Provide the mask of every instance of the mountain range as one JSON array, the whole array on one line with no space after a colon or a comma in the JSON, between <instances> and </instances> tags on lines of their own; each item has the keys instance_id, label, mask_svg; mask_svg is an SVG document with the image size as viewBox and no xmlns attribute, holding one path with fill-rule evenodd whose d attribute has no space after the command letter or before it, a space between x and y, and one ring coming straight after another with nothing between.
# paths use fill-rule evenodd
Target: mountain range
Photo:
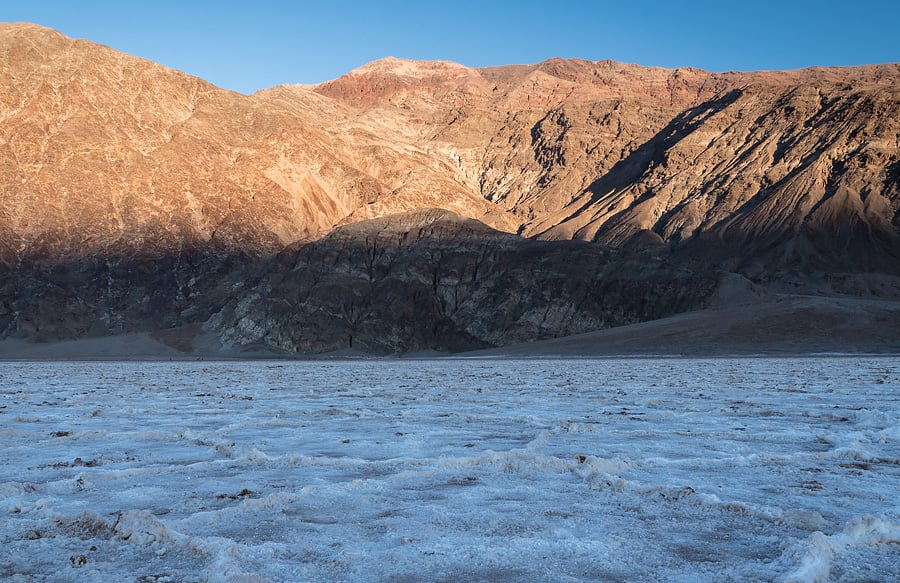
<instances>
[{"instance_id":1,"label":"mountain range","mask_svg":"<svg viewBox=\"0 0 900 583\"><path fill-rule=\"evenodd\" d=\"M744 338L732 350L764 351L778 342L749 333L761 323L724 314L765 312L767 321L793 322L798 335L791 350L803 351L805 338L825 339L815 350L897 351L900 337L900 64L782 71L713 73L691 68L664 69L612 62L554 59L537 64L474 69L450 62L384 58L317 86L284 85L245 96L150 62L32 24L0 24L0 336L20 345L143 333L186 353L211 345L236 355L252 350L307 354L349 350L371 353L460 352L590 333L702 310L710 331L696 351L713 350L723 336ZM648 336L639 351L653 351L660 333Z\"/></svg>"}]
</instances>

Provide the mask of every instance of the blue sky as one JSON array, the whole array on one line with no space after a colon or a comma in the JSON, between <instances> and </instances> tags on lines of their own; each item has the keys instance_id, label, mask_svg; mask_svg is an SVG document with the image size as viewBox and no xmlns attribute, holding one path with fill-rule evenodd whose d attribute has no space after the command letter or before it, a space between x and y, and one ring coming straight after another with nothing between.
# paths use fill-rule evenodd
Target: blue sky
<instances>
[{"instance_id":1,"label":"blue sky","mask_svg":"<svg viewBox=\"0 0 900 583\"><path fill-rule=\"evenodd\" d=\"M503 2L461 0L430 2L320 0L316 2L259 0L244 2L92 0L1 0L0 21L27 21L55 28L69 36L91 40L196 75L222 87L246 93L283 83L315 83L334 78L367 62L389 55L417 59L444 59L475 66L538 62L555 56L613 60L666 67L692 66L714 71L800 68L815 65L851 65L900 61L900 3L896 0L792 0L740 2L619 0L614 2L558 0Z\"/></svg>"}]
</instances>

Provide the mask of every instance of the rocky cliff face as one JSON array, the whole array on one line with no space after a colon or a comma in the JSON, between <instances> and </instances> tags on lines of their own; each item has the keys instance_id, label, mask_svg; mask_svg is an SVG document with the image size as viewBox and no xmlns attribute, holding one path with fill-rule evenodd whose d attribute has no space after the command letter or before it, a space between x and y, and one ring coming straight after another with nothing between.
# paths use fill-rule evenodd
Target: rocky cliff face
<instances>
[{"instance_id":1,"label":"rocky cliff face","mask_svg":"<svg viewBox=\"0 0 900 583\"><path fill-rule=\"evenodd\" d=\"M557 59L534 65L471 69L452 63L383 59L320 86L281 86L243 97L181 73L34 25L0 25L0 334L42 341L201 324L231 345L262 344L303 353L351 347L378 352L471 348L557 336L650 319L710 304L724 273L774 290L900 297L900 65L750 73L722 73Z\"/></svg>"},{"instance_id":2,"label":"rocky cliff face","mask_svg":"<svg viewBox=\"0 0 900 583\"><path fill-rule=\"evenodd\" d=\"M11 264L23 259L67 260L110 254L170 254L198 248L261 254L272 253L295 241L316 239L353 212L383 196L392 196L402 178L390 175L401 170L419 175L418 186L423 190L440 191L442 179L430 160L415 160L415 150L403 144L376 152L364 137L353 141L361 152L345 148L332 135L339 119L328 119L325 105L311 119L298 114L296 103L282 106L274 99L262 100L221 90L193 77L83 41L74 41L47 29L25 25L0 26L0 180L7 194L0 202L0 226L5 231L2 259ZM490 205L470 194L468 205L457 202L455 210L483 216ZM402 205L388 210L406 210Z\"/></svg>"},{"instance_id":3,"label":"rocky cliff face","mask_svg":"<svg viewBox=\"0 0 900 583\"><path fill-rule=\"evenodd\" d=\"M359 223L341 228L314 243L284 250L253 289L233 300L206 325L228 344L245 345L256 343L293 352L321 352L352 348L372 353L414 352L424 350L461 351L578 333L658 318L703 306L718 286L715 271L697 264L694 272L684 264L670 265L662 257L607 249L581 241L550 242L527 239L489 229L483 224L436 208Z\"/></svg>"},{"instance_id":4,"label":"rocky cliff face","mask_svg":"<svg viewBox=\"0 0 900 583\"><path fill-rule=\"evenodd\" d=\"M192 77L88 42L69 39L51 30L31 25L0 25L0 276L0 334L47 340L153 329L204 320L232 294L242 292L244 278L288 244L316 239L384 195L381 213L415 208L413 192L422 192L422 203L444 201L446 207L502 225L506 214L444 178L440 165L401 142L390 149L372 145L369 134L337 138L339 121L350 113L338 103L331 104L309 91L315 110L299 105L296 91L290 104L227 92Z\"/></svg>"},{"instance_id":5,"label":"rocky cliff face","mask_svg":"<svg viewBox=\"0 0 900 583\"><path fill-rule=\"evenodd\" d=\"M139 253L165 255L187 248L245 249L249 252L273 251L292 241L330 227L337 215L334 208L353 202L334 199L299 180L282 188L277 179L293 170L306 172L316 162L336 173L343 170L314 131L275 109L263 110L247 98L217 89L202 81L86 42L69 40L50 30L6 25L0 31L0 108L0 152L4 195L0 209L7 246L3 259L8 263L23 260L69 260L100 255ZM378 187L347 171L347 183L360 182L361 192Z\"/></svg>"},{"instance_id":6,"label":"rocky cliff face","mask_svg":"<svg viewBox=\"0 0 900 583\"><path fill-rule=\"evenodd\" d=\"M812 84L777 92L765 91L758 86L748 86L686 111L620 163L623 173L607 173L554 215L536 223L535 229L550 237L574 237L618 245L642 233L649 233L670 246L695 243L730 246L741 258L766 258L781 267L803 265L849 269L897 269L898 238L895 227L898 208L897 179L900 87L853 87Z\"/></svg>"},{"instance_id":7,"label":"rocky cliff face","mask_svg":"<svg viewBox=\"0 0 900 583\"><path fill-rule=\"evenodd\" d=\"M761 256L787 269L811 262L817 267L872 270L897 269L898 166L900 162L900 65L776 72L715 74L693 69L666 70L614 63L553 60L538 65L465 70L388 60L318 87L317 91L370 112L377 110L416 128L435 153L448 152L457 161L462 180L484 197L516 215L522 234L550 239L585 239L618 246L637 241L670 245L727 246L742 260ZM431 92L437 87L448 99L440 103ZM864 259L847 248L866 249ZM410 117L404 108L412 108L419 116Z\"/></svg>"}]
</instances>

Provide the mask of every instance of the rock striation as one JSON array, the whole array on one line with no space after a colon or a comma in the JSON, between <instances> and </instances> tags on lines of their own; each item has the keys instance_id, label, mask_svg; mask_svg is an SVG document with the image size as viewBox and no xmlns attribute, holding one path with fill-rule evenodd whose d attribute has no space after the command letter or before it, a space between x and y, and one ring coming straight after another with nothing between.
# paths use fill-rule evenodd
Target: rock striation
<instances>
[{"instance_id":1,"label":"rock striation","mask_svg":"<svg viewBox=\"0 0 900 583\"><path fill-rule=\"evenodd\" d=\"M538 65L472 70L390 60L365 67L315 89L319 92L419 128L420 136L437 153L451 153L460 168L461 179L487 199L517 215L520 234L547 239L582 239L617 246L639 241L679 247L691 244L720 251L723 243L739 265L761 257L783 269L805 268L897 271L897 224L900 117L900 65L809 69L801 71L715 74L693 69L669 70L608 62L567 61L556 59ZM859 247L861 254L846 252L850 247ZM437 101L433 91L448 98Z\"/></svg>"},{"instance_id":2,"label":"rock striation","mask_svg":"<svg viewBox=\"0 0 900 583\"><path fill-rule=\"evenodd\" d=\"M0 23L0 337L47 341L171 329L205 330L226 345L312 353L348 348L380 353L481 348L567 335L650 320L720 303L739 280L744 300L781 292L900 300L900 64L774 72L712 73L690 68L664 69L610 62L553 59L539 64L473 69L458 64L385 58L318 86L278 86L247 96L225 91L194 77L38 26Z\"/></svg>"}]
</instances>

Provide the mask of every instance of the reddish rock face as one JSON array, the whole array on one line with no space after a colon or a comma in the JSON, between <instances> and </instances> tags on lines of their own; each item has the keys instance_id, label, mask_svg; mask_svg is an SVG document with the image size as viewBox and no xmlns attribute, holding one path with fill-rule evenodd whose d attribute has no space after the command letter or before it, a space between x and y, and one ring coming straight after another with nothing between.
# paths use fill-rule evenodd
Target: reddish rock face
<instances>
[{"instance_id":1,"label":"reddish rock face","mask_svg":"<svg viewBox=\"0 0 900 583\"><path fill-rule=\"evenodd\" d=\"M377 155L377 160L359 163L328 135L338 121L317 113L310 120L277 103L221 90L201 80L87 42L68 39L51 30L28 25L3 25L0 31L0 179L5 195L0 201L1 259L13 264L20 259L62 261L109 254L167 255L180 250L210 249L251 254L270 254L293 242L317 238L360 208L396 190L388 175L401 171L421 174L420 185L430 192L440 191L442 177L429 160L413 160L415 152L374 151L361 140L359 156ZM467 203L449 201L449 206L483 215L490 205L471 194Z\"/></svg>"},{"instance_id":2,"label":"reddish rock face","mask_svg":"<svg viewBox=\"0 0 900 583\"><path fill-rule=\"evenodd\" d=\"M619 245L646 231L673 245L708 234L729 240L784 232L817 238L832 233L843 243L862 228L889 240L896 235L900 65L751 73L711 73L689 68L670 70L615 63L556 59L535 65L472 69L453 63L383 59L316 87L277 87L248 97L215 88L199 79L31 24L0 26L0 144L3 235L0 250L7 263L30 257L66 259L108 253L166 254L183 248L239 249L250 254L271 253L294 241L317 239L336 225L424 208L444 208L503 230L554 239L579 238Z\"/></svg>"},{"instance_id":3,"label":"reddish rock face","mask_svg":"<svg viewBox=\"0 0 900 583\"><path fill-rule=\"evenodd\" d=\"M164 328L214 319L216 331L240 342L242 325L256 328L243 339L277 338L278 346L312 351L328 344L296 332L316 329L316 311L278 287L293 277L272 275L292 252L316 262L345 245L353 272L366 272L364 246L384 226L377 220L402 213L408 239L423 242L388 254L424 278L439 246L463 245L454 256L458 273L479 236L493 251L480 251L494 271L521 264L532 254L543 269L491 287L538 286L542 294L519 294L515 309L501 311L482 292L465 287L471 300L450 317L445 290L425 286L414 302L442 334L406 341L392 319L411 317L407 309L370 309L369 344L383 351L503 343L647 319L705 304L718 272L735 272L765 285L897 297L900 283L900 64L777 72L713 73L687 68L671 70L618 63L555 59L538 64L472 69L453 63L382 59L319 86L280 86L247 96L221 90L199 79L34 25L2 25L0 33L0 334L45 339ZM417 237L423 209L441 209L491 226L459 236ZM601 275L631 281L611 286L588 277L575 295L548 264L558 260L577 265L601 262ZM296 260L331 288L308 288L308 296L327 304L353 285L336 285L324 266ZM512 233L550 241L580 239L600 246L566 246L564 255L528 241L485 234ZM298 307L278 322L246 304L249 297ZM379 301L406 297L405 277L394 273L377 287ZM534 314L554 295L573 304L555 302L539 325ZM645 273L639 256L658 266ZM494 329L480 328L474 321L495 321Z\"/></svg>"},{"instance_id":4,"label":"reddish rock face","mask_svg":"<svg viewBox=\"0 0 900 583\"><path fill-rule=\"evenodd\" d=\"M847 247L871 246L860 267L882 269L896 267L900 114L900 65L808 69L782 72L710 73L691 68L670 70L615 63L556 59L535 65L472 70L444 63L416 63L387 58L317 87L316 91L373 115L386 116L438 152L452 153L463 181L480 195L516 215L522 234L552 239L586 238L617 246L636 241L654 241L677 246L706 239L743 246L749 241L754 252L787 242L817 250L800 250L802 260L842 260ZM853 270L854 257L843 265Z\"/></svg>"}]
</instances>

